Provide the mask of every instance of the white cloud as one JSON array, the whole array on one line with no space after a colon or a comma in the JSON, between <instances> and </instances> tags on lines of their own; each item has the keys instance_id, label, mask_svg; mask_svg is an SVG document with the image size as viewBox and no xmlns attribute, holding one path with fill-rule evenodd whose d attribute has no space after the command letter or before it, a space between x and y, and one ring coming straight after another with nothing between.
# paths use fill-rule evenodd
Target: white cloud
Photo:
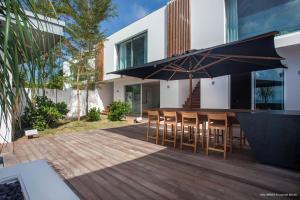
<instances>
[{"instance_id":1,"label":"white cloud","mask_svg":"<svg viewBox=\"0 0 300 200\"><path fill-rule=\"evenodd\" d=\"M138 4L133 4L132 8L133 12L134 15L136 19L139 19L147 15L147 13L148 15L150 11L142 6Z\"/></svg>"}]
</instances>

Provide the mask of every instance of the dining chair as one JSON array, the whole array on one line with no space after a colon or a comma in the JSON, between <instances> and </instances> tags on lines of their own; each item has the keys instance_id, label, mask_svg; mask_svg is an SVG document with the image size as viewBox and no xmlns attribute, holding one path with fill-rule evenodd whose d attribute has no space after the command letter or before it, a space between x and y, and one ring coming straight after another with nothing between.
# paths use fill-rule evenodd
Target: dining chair
<instances>
[{"instance_id":1,"label":"dining chair","mask_svg":"<svg viewBox=\"0 0 300 200\"><path fill-rule=\"evenodd\" d=\"M182 123L180 119L178 119L178 115L176 111L172 112L165 111L163 112L164 118L164 128L162 141L162 145L165 145L165 142L173 143L173 147L175 150L176 146L176 143L178 131L178 124ZM172 127L171 128L171 135L168 134L168 126Z\"/></svg>"},{"instance_id":2,"label":"dining chair","mask_svg":"<svg viewBox=\"0 0 300 200\"><path fill-rule=\"evenodd\" d=\"M147 132L146 139L148 143L151 140L149 139L154 139L156 144L158 144L159 136L160 120L160 116L159 111L148 111L148 121ZM154 133L152 136L150 132L151 128L151 125L154 125L155 128Z\"/></svg>"},{"instance_id":3,"label":"dining chair","mask_svg":"<svg viewBox=\"0 0 300 200\"><path fill-rule=\"evenodd\" d=\"M180 148L182 149L183 146L188 146L193 148L195 153L197 151L197 147L198 135L200 136L199 131L199 120L197 112L182 112L181 115L182 115L181 130ZM185 138L185 131L186 127L188 131L187 134L187 138Z\"/></svg>"},{"instance_id":4,"label":"dining chair","mask_svg":"<svg viewBox=\"0 0 300 200\"><path fill-rule=\"evenodd\" d=\"M208 156L209 152L209 151L213 151L222 152L224 155L224 159L227 159L227 146L229 145L231 151L232 147L232 139L231 135L232 135L229 130L229 126L227 114L226 113L222 113L216 114L209 113L208 116L208 130L206 140L206 153ZM222 141L221 147L217 146L220 144L219 138L219 135L223 136L222 137L221 141ZM213 148L210 144L211 144L212 135L214 139L214 144ZM214 133L211 132L214 131Z\"/></svg>"}]
</instances>

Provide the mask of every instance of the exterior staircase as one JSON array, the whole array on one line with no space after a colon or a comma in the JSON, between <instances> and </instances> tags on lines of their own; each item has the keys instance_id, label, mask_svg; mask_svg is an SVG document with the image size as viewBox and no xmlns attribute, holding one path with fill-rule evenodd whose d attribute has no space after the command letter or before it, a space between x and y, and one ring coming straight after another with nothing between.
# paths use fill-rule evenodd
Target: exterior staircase
<instances>
[{"instance_id":1,"label":"exterior staircase","mask_svg":"<svg viewBox=\"0 0 300 200\"><path fill-rule=\"evenodd\" d=\"M100 113L103 115L108 115L109 110L109 106L105 107L105 109Z\"/></svg>"},{"instance_id":2,"label":"exterior staircase","mask_svg":"<svg viewBox=\"0 0 300 200\"><path fill-rule=\"evenodd\" d=\"M200 81L199 81L194 88L192 94L192 109L199 109L200 107ZM190 99L189 96L185 102L185 104L183 104L183 108L188 108L186 109L190 108Z\"/></svg>"}]
</instances>

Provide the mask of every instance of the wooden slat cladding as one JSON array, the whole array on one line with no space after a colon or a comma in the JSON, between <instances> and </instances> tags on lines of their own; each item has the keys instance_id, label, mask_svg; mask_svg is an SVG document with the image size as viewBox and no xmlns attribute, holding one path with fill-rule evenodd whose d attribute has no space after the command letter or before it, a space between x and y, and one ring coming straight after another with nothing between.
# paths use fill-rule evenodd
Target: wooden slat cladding
<instances>
[{"instance_id":1,"label":"wooden slat cladding","mask_svg":"<svg viewBox=\"0 0 300 200\"><path fill-rule=\"evenodd\" d=\"M175 54L179 54L184 52L190 49L191 48L190 17L190 0L171 0L167 5L167 56L169 57Z\"/></svg>"},{"instance_id":2,"label":"wooden slat cladding","mask_svg":"<svg viewBox=\"0 0 300 200\"><path fill-rule=\"evenodd\" d=\"M96 76L96 81L103 81L103 77L104 69L103 71L104 63L104 45L102 44L98 44L96 54L95 62Z\"/></svg>"}]
</instances>

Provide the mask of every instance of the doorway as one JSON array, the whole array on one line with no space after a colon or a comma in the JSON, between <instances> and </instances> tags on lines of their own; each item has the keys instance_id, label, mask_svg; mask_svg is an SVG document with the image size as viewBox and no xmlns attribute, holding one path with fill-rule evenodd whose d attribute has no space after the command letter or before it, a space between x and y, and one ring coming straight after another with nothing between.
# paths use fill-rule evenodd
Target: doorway
<instances>
[{"instance_id":1,"label":"doorway","mask_svg":"<svg viewBox=\"0 0 300 200\"><path fill-rule=\"evenodd\" d=\"M231 75L231 109L251 109L251 99L252 94L251 89L251 73L243 73L245 74Z\"/></svg>"},{"instance_id":2,"label":"doorway","mask_svg":"<svg viewBox=\"0 0 300 200\"><path fill-rule=\"evenodd\" d=\"M133 85L129 85L125 86L125 101L128 102L131 108L131 114L140 114L141 112L141 84L137 84Z\"/></svg>"},{"instance_id":3,"label":"doorway","mask_svg":"<svg viewBox=\"0 0 300 200\"><path fill-rule=\"evenodd\" d=\"M142 86L142 108L144 114L146 109L156 108L160 108L160 83L158 80L157 82L143 83Z\"/></svg>"}]
</instances>

